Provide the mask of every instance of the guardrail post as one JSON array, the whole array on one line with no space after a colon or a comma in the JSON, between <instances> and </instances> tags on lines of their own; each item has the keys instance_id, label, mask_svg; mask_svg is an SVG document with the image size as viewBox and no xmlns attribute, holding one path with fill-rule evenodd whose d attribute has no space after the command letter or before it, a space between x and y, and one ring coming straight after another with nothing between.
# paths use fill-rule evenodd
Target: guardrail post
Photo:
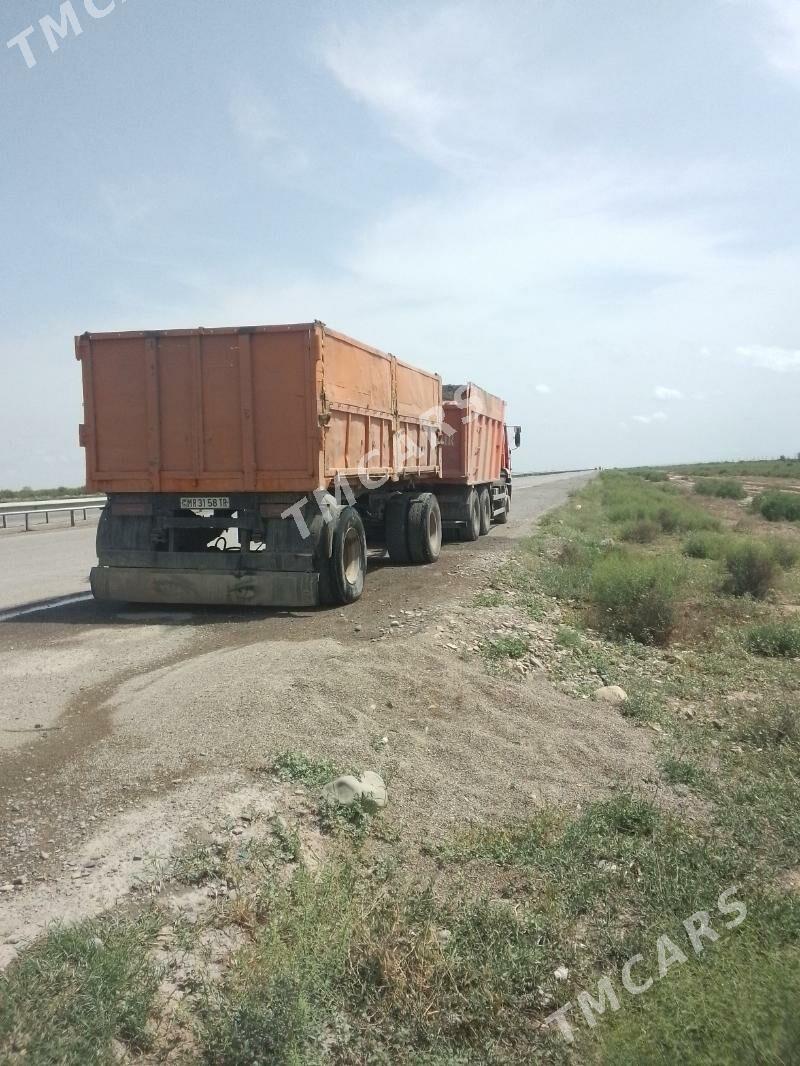
<instances>
[{"instance_id":1,"label":"guardrail post","mask_svg":"<svg viewBox=\"0 0 800 1066\"><path fill-rule=\"evenodd\" d=\"M46 525L47 524L49 524L49 511L45 510Z\"/></svg>"},{"instance_id":2,"label":"guardrail post","mask_svg":"<svg viewBox=\"0 0 800 1066\"><path fill-rule=\"evenodd\" d=\"M85 508L83 508L83 517L84 521L87 521L87 509Z\"/></svg>"},{"instance_id":3,"label":"guardrail post","mask_svg":"<svg viewBox=\"0 0 800 1066\"><path fill-rule=\"evenodd\" d=\"M75 523L75 514L74 509L70 509L70 522L72 528L73 526L74 529Z\"/></svg>"},{"instance_id":4,"label":"guardrail post","mask_svg":"<svg viewBox=\"0 0 800 1066\"><path fill-rule=\"evenodd\" d=\"M25 512L25 531L29 531L29 512Z\"/></svg>"}]
</instances>

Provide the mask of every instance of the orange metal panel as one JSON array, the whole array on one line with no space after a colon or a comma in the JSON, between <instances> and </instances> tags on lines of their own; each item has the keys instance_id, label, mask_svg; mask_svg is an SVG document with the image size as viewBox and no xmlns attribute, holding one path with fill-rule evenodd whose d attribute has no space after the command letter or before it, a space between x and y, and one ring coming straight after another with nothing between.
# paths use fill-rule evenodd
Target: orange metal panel
<instances>
[{"instance_id":1,"label":"orange metal panel","mask_svg":"<svg viewBox=\"0 0 800 1066\"><path fill-rule=\"evenodd\" d=\"M505 422L505 402L470 383L457 389L455 399L445 401L443 405L444 422L451 432L445 431L445 443L442 450L442 480L447 483L485 484L499 479L502 466L502 447Z\"/></svg>"},{"instance_id":2,"label":"orange metal panel","mask_svg":"<svg viewBox=\"0 0 800 1066\"><path fill-rule=\"evenodd\" d=\"M441 379L403 364L376 350L317 324L148 332L88 334L76 341L76 353L83 365L87 485L101 491L296 491L305 493L329 483L336 473L355 475L363 468L372 475L437 474L439 467L438 410L441 400ZM415 447L398 470L396 462L409 442Z\"/></svg>"}]
</instances>

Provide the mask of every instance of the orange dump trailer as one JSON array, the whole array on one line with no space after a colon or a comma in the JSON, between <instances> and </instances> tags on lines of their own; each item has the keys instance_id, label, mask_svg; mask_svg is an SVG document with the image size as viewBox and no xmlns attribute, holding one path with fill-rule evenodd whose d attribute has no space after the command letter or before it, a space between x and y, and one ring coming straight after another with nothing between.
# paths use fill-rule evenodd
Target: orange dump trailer
<instances>
[{"instance_id":1,"label":"orange dump trailer","mask_svg":"<svg viewBox=\"0 0 800 1066\"><path fill-rule=\"evenodd\" d=\"M424 564L437 559L444 533L483 533L483 510L474 523L475 497L505 490L501 443L505 438L503 402L470 385L443 403L441 379L315 322L297 325L83 334L74 343L83 374L84 420L79 436L86 453L87 487L109 494L97 534L98 564L91 573L92 590L98 599L139 602L290 606L353 602L363 592L368 540L386 547L394 562ZM495 520L505 521L508 495L492 496Z\"/></svg>"}]
</instances>

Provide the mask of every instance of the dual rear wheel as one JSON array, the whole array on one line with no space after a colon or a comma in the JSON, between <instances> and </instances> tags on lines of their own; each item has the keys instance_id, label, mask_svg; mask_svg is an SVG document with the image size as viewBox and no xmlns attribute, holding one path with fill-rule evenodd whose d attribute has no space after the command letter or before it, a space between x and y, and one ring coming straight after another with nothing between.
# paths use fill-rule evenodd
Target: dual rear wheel
<instances>
[{"instance_id":1,"label":"dual rear wheel","mask_svg":"<svg viewBox=\"0 0 800 1066\"><path fill-rule=\"evenodd\" d=\"M403 565L411 564L422 565L433 563L439 558L442 542L442 519L438 500L434 494L425 492L417 494L399 493L389 500L386 507L386 544L392 562Z\"/></svg>"}]
</instances>

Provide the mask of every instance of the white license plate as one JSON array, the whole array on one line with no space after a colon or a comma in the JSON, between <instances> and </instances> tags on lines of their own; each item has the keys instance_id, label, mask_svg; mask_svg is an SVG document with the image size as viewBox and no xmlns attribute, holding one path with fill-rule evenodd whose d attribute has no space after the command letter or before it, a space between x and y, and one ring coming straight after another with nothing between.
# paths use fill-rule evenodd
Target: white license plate
<instances>
[{"instance_id":1,"label":"white license plate","mask_svg":"<svg viewBox=\"0 0 800 1066\"><path fill-rule=\"evenodd\" d=\"M181 509L198 510L205 510L230 509L230 498L225 496L197 496L195 497L181 497L180 502Z\"/></svg>"}]
</instances>

